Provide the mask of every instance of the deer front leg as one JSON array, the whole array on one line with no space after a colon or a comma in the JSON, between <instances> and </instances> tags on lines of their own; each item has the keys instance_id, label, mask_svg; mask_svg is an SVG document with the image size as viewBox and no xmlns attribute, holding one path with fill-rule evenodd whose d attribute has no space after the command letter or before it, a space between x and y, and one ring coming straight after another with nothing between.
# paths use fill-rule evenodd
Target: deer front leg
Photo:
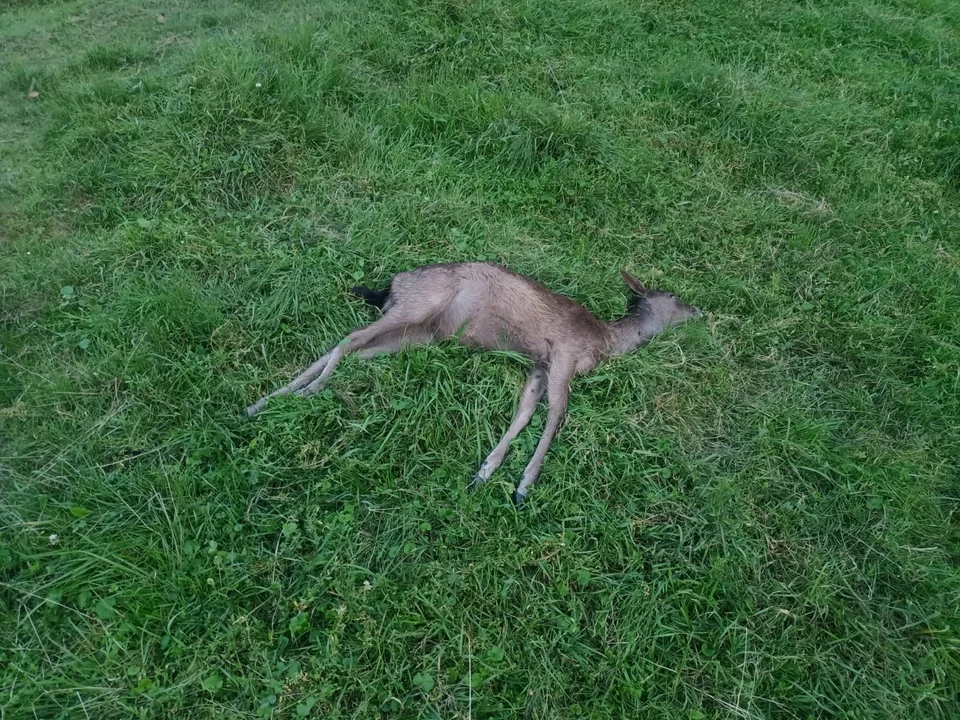
<instances>
[{"instance_id":1,"label":"deer front leg","mask_svg":"<svg viewBox=\"0 0 960 720\"><path fill-rule=\"evenodd\" d=\"M572 378L572 372L564 372L558 368L551 367L549 374L547 388L549 407L547 422L542 436L532 457L523 473L522 478L513 495L513 501L517 507L522 507L523 503L529 492L530 487L535 483L539 475L543 462L553 438L563 420L567 406L569 391L569 384Z\"/></svg>"},{"instance_id":2,"label":"deer front leg","mask_svg":"<svg viewBox=\"0 0 960 720\"><path fill-rule=\"evenodd\" d=\"M513 419L509 427L498 444L483 462L471 485L475 489L487 481L502 463L509 449L510 444L530 421L546 388L546 367L538 364L530 373L524 387Z\"/></svg>"}]
</instances>

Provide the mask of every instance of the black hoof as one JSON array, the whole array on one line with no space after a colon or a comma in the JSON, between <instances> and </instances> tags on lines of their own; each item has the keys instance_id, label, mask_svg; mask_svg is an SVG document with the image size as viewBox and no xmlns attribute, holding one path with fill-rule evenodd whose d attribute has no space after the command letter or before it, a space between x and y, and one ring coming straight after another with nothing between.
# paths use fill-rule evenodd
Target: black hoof
<instances>
[{"instance_id":1,"label":"black hoof","mask_svg":"<svg viewBox=\"0 0 960 720\"><path fill-rule=\"evenodd\" d=\"M472 491L476 491L486 483L478 474L473 479L468 488Z\"/></svg>"},{"instance_id":2,"label":"black hoof","mask_svg":"<svg viewBox=\"0 0 960 720\"><path fill-rule=\"evenodd\" d=\"M513 503L518 510L523 509L526 497L515 491L512 496Z\"/></svg>"}]
</instances>

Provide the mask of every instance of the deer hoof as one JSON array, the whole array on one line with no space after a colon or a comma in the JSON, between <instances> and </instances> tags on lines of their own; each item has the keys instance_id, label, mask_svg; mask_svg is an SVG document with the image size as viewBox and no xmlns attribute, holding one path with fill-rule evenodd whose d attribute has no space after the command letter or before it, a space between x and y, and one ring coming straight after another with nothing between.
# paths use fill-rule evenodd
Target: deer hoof
<instances>
[{"instance_id":1,"label":"deer hoof","mask_svg":"<svg viewBox=\"0 0 960 720\"><path fill-rule=\"evenodd\" d=\"M526 497L526 494L520 494L519 492L515 491L512 496L513 503L518 510L522 510L523 509Z\"/></svg>"},{"instance_id":2,"label":"deer hoof","mask_svg":"<svg viewBox=\"0 0 960 720\"><path fill-rule=\"evenodd\" d=\"M473 479L468 488L472 491L476 491L485 484L486 480L478 473Z\"/></svg>"}]
</instances>

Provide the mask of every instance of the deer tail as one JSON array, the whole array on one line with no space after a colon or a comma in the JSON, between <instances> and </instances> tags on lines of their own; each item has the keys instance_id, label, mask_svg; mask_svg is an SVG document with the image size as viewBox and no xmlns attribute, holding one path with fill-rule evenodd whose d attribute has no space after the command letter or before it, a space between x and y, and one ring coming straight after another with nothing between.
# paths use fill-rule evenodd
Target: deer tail
<instances>
[{"instance_id":1,"label":"deer tail","mask_svg":"<svg viewBox=\"0 0 960 720\"><path fill-rule=\"evenodd\" d=\"M362 299L367 303L382 310L389 299L391 289L389 287L379 290L375 290L362 286L355 286L350 289L350 292Z\"/></svg>"}]
</instances>

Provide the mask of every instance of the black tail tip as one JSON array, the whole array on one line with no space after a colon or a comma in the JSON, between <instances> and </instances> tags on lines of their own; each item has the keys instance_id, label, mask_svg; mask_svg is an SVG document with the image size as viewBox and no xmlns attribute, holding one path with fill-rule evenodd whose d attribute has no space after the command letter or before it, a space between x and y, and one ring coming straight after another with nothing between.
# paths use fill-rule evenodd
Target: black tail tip
<instances>
[{"instance_id":1,"label":"black tail tip","mask_svg":"<svg viewBox=\"0 0 960 720\"><path fill-rule=\"evenodd\" d=\"M389 297L390 293L390 289L377 290L373 290L364 286L355 286L350 288L350 292L363 300L367 303L375 307L382 309Z\"/></svg>"}]
</instances>

